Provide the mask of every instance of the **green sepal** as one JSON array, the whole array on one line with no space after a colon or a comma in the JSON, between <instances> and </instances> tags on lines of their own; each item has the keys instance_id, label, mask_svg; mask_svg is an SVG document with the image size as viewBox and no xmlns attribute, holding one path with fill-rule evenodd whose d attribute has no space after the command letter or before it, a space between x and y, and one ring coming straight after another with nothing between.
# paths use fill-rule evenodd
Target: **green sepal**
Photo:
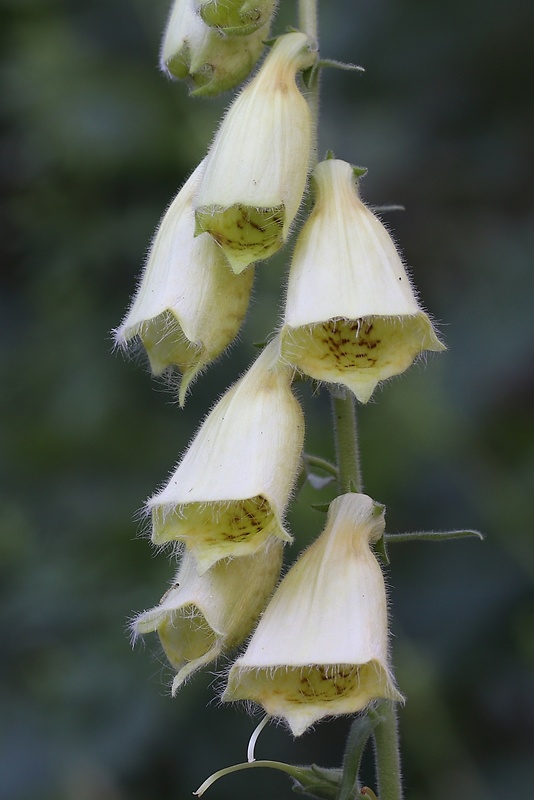
<instances>
[{"instance_id":1,"label":"green sepal","mask_svg":"<svg viewBox=\"0 0 534 800\"><path fill-rule=\"evenodd\" d=\"M448 539L455 539L472 537L484 540L483 534L475 530L468 529L466 530L440 531L423 531L395 534L385 534L384 537L387 543L391 543L415 541L440 541Z\"/></svg>"},{"instance_id":2,"label":"green sepal","mask_svg":"<svg viewBox=\"0 0 534 800\"><path fill-rule=\"evenodd\" d=\"M354 165L352 167L353 173L356 179L358 179L366 175L368 171L367 167L363 167Z\"/></svg>"},{"instance_id":3,"label":"green sepal","mask_svg":"<svg viewBox=\"0 0 534 800\"><path fill-rule=\"evenodd\" d=\"M388 555L386 543L384 534L374 544L373 546L376 552L381 559L386 565L390 565L390 560Z\"/></svg>"},{"instance_id":4,"label":"green sepal","mask_svg":"<svg viewBox=\"0 0 534 800\"><path fill-rule=\"evenodd\" d=\"M335 768L323 768L313 764L309 768L299 767L300 774L298 778L292 775L293 783L292 788L295 792L309 796L326 800L335 800L338 794L342 771Z\"/></svg>"},{"instance_id":5,"label":"green sepal","mask_svg":"<svg viewBox=\"0 0 534 800\"><path fill-rule=\"evenodd\" d=\"M322 503L318 504L312 504L311 507L314 510L323 513L327 513L329 509L330 503Z\"/></svg>"}]
</instances>

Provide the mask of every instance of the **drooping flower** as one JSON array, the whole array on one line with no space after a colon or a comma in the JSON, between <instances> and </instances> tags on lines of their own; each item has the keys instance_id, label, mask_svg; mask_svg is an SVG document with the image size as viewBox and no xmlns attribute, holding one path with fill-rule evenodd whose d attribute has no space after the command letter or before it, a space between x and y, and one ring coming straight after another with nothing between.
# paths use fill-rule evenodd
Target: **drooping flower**
<instances>
[{"instance_id":1,"label":"drooping flower","mask_svg":"<svg viewBox=\"0 0 534 800\"><path fill-rule=\"evenodd\" d=\"M287 360L314 379L346 385L362 403L369 399L378 382L406 370L423 350L440 351L446 349L436 336L429 318L419 305L400 256L390 236L380 221L360 200L351 164L332 159L319 163L313 173L317 194L315 208L298 237L291 265L282 335L282 351Z\"/></svg>"},{"instance_id":2,"label":"drooping flower","mask_svg":"<svg viewBox=\"0 0 534 800\"><path fill-rule=\"evenodd\" d=\"M183 555L173 585L164 595L157 606L137 616L132 625L134 636L156 631L169 661L177 671L172 688L173 695L191 674L242 642L251 631L274 589L279 577L282 561L283 542L277 539L273 539L252 555L220 561L199 577L195 558L186 551Z\"/></svg>"},{"instance_id":3,"label":"drooping flower","mask_svg":"<svg viewBox=\"0 0 534 800\"><path fill-rule=\"evenodd\" d=\"M269 22L273 15L276 5L276 0L196 0L196 5L201 16L205 23L220 30L229 36L236 36L249 34Z\"/></svg>"},{"instance_id":4,"label":"drooping flower","mask_svg":"<svg viewBox=\"0 0 534 800\"><path fill-rule=\"evenodd\" d=\"M179 539L194 554L202 572L222 558L252 554L271 536L291 542L282 520L295 479L303 442L304 420L301 408L291 391L292 369L279 360L279 342L276 338L268 345L241 379L225 393L205 420L166 486L148 501L147 508L151 511L153 524L152 540L156 545Z\"/></svg>"},{"instance_id":5,"label":"drooping flower","mask_svg":"<svg viewBox=\"0 0 534 800\"><path fill-rule=\"evenodd\" d=\"M369 545L380 538L384 530L384 508L365 495L350 493L338 497L331 503L325 529L321 535L300 557L285 577L265 610L244 654L232 665L223 701L252 700L262 705L268 714L285 719L294 735L298 736L314 723L326 716L358 712L376 698L402 699L395 686L388 663L387 609L383 575Z\"/></svg>"},{"instance_id":6,"label":"drooping flower","mask_svg":"<svg viewBox=\"0 0 534 800\"><path fill-rule=\"evenodd\" d=\"M257 74L235 100L224 118L206 159L206 167L195 202L197 234L207 230L224 250L235 272L240 272L255 260L268 258L282 246L302 199L305 187L312 139L310 112L306 101L296 85L296 72L313 63L317 53L311 52L309 37L295 31L280 37Z\"/></svg>"},{"instance_id":7,"label":"drooping flower","mask_svg":"<svg viewBox=\"0 0 534 800\"><path fill-rule=\"evenodd\" d=\"M194 217L192 199L202 171L202 163L185 184L166 212L156 233L138 289L127 315L115 334L116 343L123 346L138 336L145 347L153 373L157 376L170 366L176 365L183 374L180 387L179 398L182 406L188 386L201 369L216 358L236 337L247 310L253 278L253 271L237 276L232 272L224 255L208 234L194 237Z\"/></svg>"},{"instance_id":8,"label":"drooping flower","mask_svg":"<svg viewBox=\"0 0 534 800\"><path fill-rule=\"evenodd\" d=\"M161 69L171 77L187 81L192 85L192 96L213 96L236 86L246 78L258 60L264 48L264 41L268 38L270 19L247 35L232 38L222 35L215 29L207 25L195 10L193 0L174 0L165 31L160 54Z\"/></svg>"}]
</instances>

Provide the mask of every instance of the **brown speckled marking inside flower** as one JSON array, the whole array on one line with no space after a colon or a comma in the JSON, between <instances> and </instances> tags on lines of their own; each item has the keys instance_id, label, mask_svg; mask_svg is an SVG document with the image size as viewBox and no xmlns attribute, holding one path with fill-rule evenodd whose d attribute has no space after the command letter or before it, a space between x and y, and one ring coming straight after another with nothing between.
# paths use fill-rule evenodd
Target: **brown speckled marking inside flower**
<instances>
[{"instance_id":1,"label":"brown speckled marking inside flower","mask_svg":"<svg viewBox=\"0 0 534 800\"><path fill-rule=\"evenodd\" d=\"M270 208L256 208L240 204L236 204L226 209L216 206L202 207L196 211L196 234L207 232L225 249L238 253L245 251L250 254L250 260L264 259L279 249L282 243L282 232L285 214L284 204Z\"/></svg>"},{"instance_id":2,"label":"brown speckled marking inside flower","mask_svg":"<svg viewBox=\"0 0 534 800\"><path fill-rule=\"evenodd\" d=\"M310 701L317 702L327 702L344 696L352 692L358 687L360 679L360 666L346 665L332 666L318 665L309 667L303 667L295 674L294 670L288 676L288 686L284 694L286 701L290 702L299 703Z\"/></svg>"},{"instance_id":3,"label":"brown speckled marking inside flower","mask_svg":"<svg viewBox=\"0 0 534 800\"><path fill-rule=\"evenodd\" d=\"M340 318L294 328L286 327L283 334L282 352L287 360L315 379L344 384L353 390L362 402L366 402L379 381L401 373L410 366L419 353L426 349L433 350L445 349L435 336L427 316L422 313L397 317L393 316L370 316L351 320Z\"/></svg>"},{"instance_id":4,"label":"brown speckled marking inside flower","mask_svg":"<svg viewBox=\"0 0 534 800\"><path fill-rule=\"evenodd\" d=\"M276 518L267 499L261 495L242 500L222 502L192 503L183 506L170 515L159 509L154 510L154 521L159 541L180 540L195 548L214 546L221 550L228 546L229 556L234 545L252 540L259 543L267 538L277 523Z\"/></svg>"}]
</instances>

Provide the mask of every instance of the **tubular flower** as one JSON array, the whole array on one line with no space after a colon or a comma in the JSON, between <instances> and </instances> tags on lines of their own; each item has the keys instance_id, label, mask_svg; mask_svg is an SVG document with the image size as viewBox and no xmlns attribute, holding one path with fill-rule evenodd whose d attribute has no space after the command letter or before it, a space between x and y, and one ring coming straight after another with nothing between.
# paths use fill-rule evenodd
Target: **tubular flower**
<instances>
[{"instance_id":1,"label":"tubular flower","mask_svg":"<svg viewBox=\"0 0 534 800\"><path fill-rule=\"evenodd\" d=\"M280 584L262 617L245 653L232 665L223 701L252 700L262 705L269 715L285 718L294 736L302 734L307 728L325 716L358 712L376 698L403 699L395 687L388 665L388 643L386 597L382 572L368 544L380 538L384 530L384 508L365 495L350 493L338 497L331 503L324 532L298 560Z\"/></svg>"},{"instance_id":2,"label":"tubular flower","mask_svg":"<svg viewBox=\"0 0 534 800\"><path fill-rule=\"evenodd\" d=\"M201 573L222 558L246 555L255 552L271 535L290 542L291 538L284 528L282 519L296 475L303 442L304 420L301 408L291 391L292 369L279 360L279 341L274 339L264 350L244 376L225 393L205 420L166 486L147 503L153 520L152 540L156 545L179 539L196 557Z\"/></svg>"},{"instance_id":3,"label":"tubular flower","mask_svg":"<svg viewBox=\"0 0 534 800\"><path fill-rule=\"evenodd\" d=\"M166 592L157 606L139 615L132 624L134 636L157 631L169 662L178 671L172 686L173 695L192 673L214 660L222 653L241 643L250 632L270 597L278 580L282 562L283 542L273 539L253 555L219 562L201 576L198 575L195 558L185 551L172 587Z\"/></svg>"},{"instance_id":4,"label":"tubular flower","mask_svg":"<svg viewBox=\"0 0 534 800\"><path fill-rule=\"evenodd\" d=\"M194 9L193 0L174 0L164 35L160 56L161 69L170 76L190 82L193 87L191 94L195 96L213 96L236 86L246 78L258 60L264 47L264 41L269 35L269 21L248 35L230 38L224 36L204 22Z\"/></svg>"},{"instance_id":5,"label":"tubular flower","mask_svg":"<svg viewBox=\"0 0 534 800\"><path fill-rule=\"evenodd\" d=\"M310 41L303 33L294 32L280 37L257 74L236 99L225 116L206 159L206 167L195 202L197 235L207 230L221 246L235 272L239 273L255 260L268 258L282 246L302 199L305 187L311 147L311 120L308 105L298 88L295 79L297 71L311 65L317 55L310 50Z\"/></svg>"},{"instance_id":6,"label":"tubular flower","mask_svg":"<svg viewBox=\"0 0 534 800\"><path fill-rule=\"evenodd\" d=\"M383 225L359 198L351 165L339 160L327 160L318 164L313 172L318 196L313 211L298 237L290 271L282 338L282 352L288 361L313 378L346 385L362 403L369 399L378 382L406 370L423 350L440 351L446 349L435 334L430 319L420 307L396 247Z\"/></svg>"},{"instance_id":7,"label":"tubular flower","mask_svg":"<svg viewBox=\"0 0 534 800\"><path fill-rule=\"evenodd\" d=\"M249 34L270 21L273 15L276 5L276 0L195 0L199 13L206 24L220 30L228 36L235 36Z\"/></svg>"},{"instance_id":8,"label":"tubular flower","mask_svg":"<svg viewBox=\"0 0 534 800\"><path fill-rule=\"evenodd\" d=\"M188 386L202 368L217 357L236 336L246 313L253 279L253 273L236 276L231 270L223 253L208 235L193 237L194 217L192 199L202 171L202 163L185 184L164 215L151 247L144 273L131 306L124 320L115 333L116 342L123 346L136 337L140 338L146 350L153 373L159 376L168 366L175 365L183 372L179 395L182 406Z\"/></svg>"}]
</instances>

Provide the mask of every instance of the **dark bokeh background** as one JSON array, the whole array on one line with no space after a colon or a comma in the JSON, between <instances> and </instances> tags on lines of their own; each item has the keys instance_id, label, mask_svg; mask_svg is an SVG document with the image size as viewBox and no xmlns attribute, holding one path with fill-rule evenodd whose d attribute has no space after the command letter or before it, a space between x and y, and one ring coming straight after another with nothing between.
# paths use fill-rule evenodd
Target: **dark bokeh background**
<instances>
[{"instance_id":1,"label":"dark bokeh background","mask_svg":"<svg viewBox=\"0 0 534 800\"><path fill-rule=\"evenodd\" d=\"M170 676L154 640L131 652L126 627L129 615L156 603L172 574L171 564L138 535L135 512L168 472L215 396L239 374L276 321L287 254L259 268L256 295L241 342L197 383L185 410L139 366L111 354L110 330L120 322L155 225L183 178L201 160L229 96L212 102L188 100L185 88L168 83L156 69L160 32L168 11L166 0L1 0L2 83L0 168L2 172L1 344L2 480L0 559L2 609L0 723L0 797L11 800L150 800L187 797L212 770L242 760L253 723L240 708L217 708L210 673L196 677L174 701L167 695ZM363 194L372 204L401 203L407 211L388 215L427 307L439 321L450 350L386 385L360 415L366 491L387 505L389 531L470 526L484 530L487 540L397 546L389 572L395 661L400 685L409 699L400 716L408 800L491 799L532 796L534 571L533 251L534 118L532 92L534 5L525 1L463 0L322 1L323 55L362 63L364 76L330 71L325 75L320 149L369 168ZM349 721L340 718L293 742L282 727L266 730L258 746L258 756L336 766ZM213 799L291 797L290 785L278 773L252 772L230 777L210 790ZM327 394L312 399L301 389L308 413L308 449L331 455ZM323 521L307 489L289 516L299 547L319 531ZM295 3L283 0L277 30L295 21Z\"/></svg>"}]
</instances>

